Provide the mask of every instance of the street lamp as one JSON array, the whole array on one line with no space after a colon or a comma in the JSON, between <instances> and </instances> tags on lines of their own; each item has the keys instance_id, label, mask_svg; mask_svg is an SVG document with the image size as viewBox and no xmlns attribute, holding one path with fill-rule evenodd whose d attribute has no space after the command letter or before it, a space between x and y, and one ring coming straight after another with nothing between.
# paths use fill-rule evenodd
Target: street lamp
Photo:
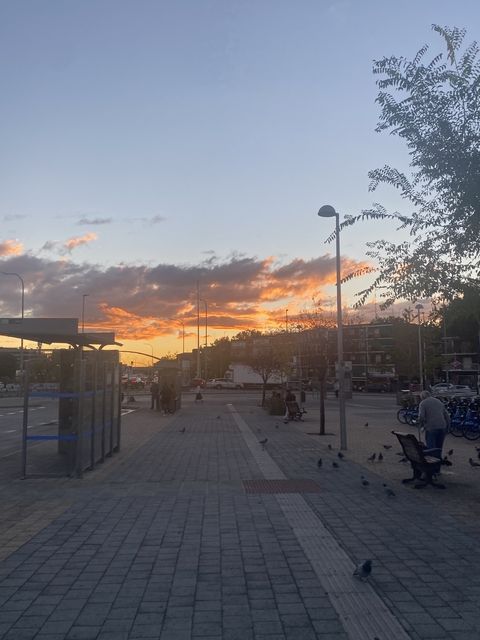
<instances>
[{"instance_id":1,"label":"street lamp","mask_svg":"<svg viewBox=\"0 0 480 640\"><path fill-rule=\"evenodd\" d=\"M24 281L22 277L18 273L12 272L5 272L1 271L0 273L3 275L12 276L19 278L21 285L21 307L22 329L23 333L24 308ZM22 383L23 381L24 359L24 342L22 336L21 340L20 355L20 369L22 377Z\"/></svg>"},{"instance_id":2,"label":"street lamp","mask_svg":"<svg viewBox=\"0 0 480 640\"><path fill-rule=\"evenodd\" d=\"M84 333L85 323L85 303L86 297L89 297L89 294L83 294L82 297L82 334Z\"/></svg>"},{"instance_id":3,"label":"street lamp","mask_svg":"<svg viewBox=\"0 0 480 640\"><path fill-rule=\"evenodd\" d=\"M151 351L151 360L152 370L153 368L154 362L154 358L153 347L150 343L143 343L146 345L150 347Z\"/></svg>"},{"instance_id":4,"label":"street lamp","mask_svg":"<svg viewBox=\"0 0 480 640\"><path fill-rule=\"evenodd\" d=\"M205 351L204 366L205 380L207 380L207 350L206 352L208 341L208 307L207 302L204 298L199 300L204 303L205 307Z\"/></svg>"},{"instance_id":5,"label":"street lamp","mask_svg":"<svg viewBox=\"0 0 480 640\"><path fill-rule=\"evenodd\" d=\"M336 226L335 230L336 240L336 283L337 305L337 363L339 394L340 441L340 448L346 450L347 446L346 420L345 401L344 369L343 354L343 332L342 315L341 292L340 233L339 215L333 207L329 205L323 205L318 212L319 217L328 218L335 217Z\"/></svg>"},{"instance_id":6,"label":"street lamp","mask_svg":"<svg viewBox=\"0 0 480 640\"><path fill-rule=\"evenodd\" d=\"M415 307L418 312L418 347L419 367L419 371L420 391L424 390L423 389L423 358L422 352L421 329L421 319L420 314L422 309L424 308L422 304L418 303Z\"/></svg>"}]
</instances>

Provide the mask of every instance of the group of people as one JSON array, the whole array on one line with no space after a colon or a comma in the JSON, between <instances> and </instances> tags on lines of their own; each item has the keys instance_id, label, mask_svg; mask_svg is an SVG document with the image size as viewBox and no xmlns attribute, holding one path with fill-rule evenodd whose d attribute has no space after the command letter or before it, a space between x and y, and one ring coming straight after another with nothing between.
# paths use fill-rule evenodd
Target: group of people
<instances>
[{"instance_id":1,"label":"group of people","mask_svg":"<svg viewBox=\"0 0 480 640\"><path fill-rule=\"evenodd\" d=\"M157 380L155 378L150 385L151 401L151 409L157 411L161 410L165 415L173 412L172 404L175 399L175 389L173 383L164 382L161 387Z\"/></svg>"}]
</instances>

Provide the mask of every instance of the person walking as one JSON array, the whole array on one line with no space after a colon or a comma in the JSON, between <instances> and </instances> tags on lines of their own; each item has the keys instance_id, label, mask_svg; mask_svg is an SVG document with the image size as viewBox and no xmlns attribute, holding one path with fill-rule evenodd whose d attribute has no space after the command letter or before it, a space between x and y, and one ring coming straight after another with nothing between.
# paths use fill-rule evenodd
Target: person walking
<instances>
[{"instance_id":1,"label":"person walking","mask_svg":"<svg viewBox=\"0 0 480 640\"><path fill-rule=\"evenodd\" d=\"M171 389L170 385L165 381L160 391L161 407L164 415L167 415L170 411L171 393Z\"/></svg>"},{"instance_id":2,"label":"person walking","mask_svg":"<svg viewBox=\"0 0 480 640\"><path fill-rule=\"evenodd\" d=\"M335 397L338 398L339 396L339 382L336 380L334 384L334 389Z\"/></svg>"},{"instance_id":3,"label":"person walking","mask_svg":"<svg viewBox=\"0 0 480 640\"><path fill-rule=\"evenodd\" d=\"M155 378L150 385L151 401L151 407L149 407L153 410L159 410L159 386L158 382Z\"/></svg>"},{"instance_id":4,"label":"person walking","mask_svg":"<svg viewBox=\"0 0 480 640\"><path fill-rule=\"evenodd\" d=\"M450 425L450 416L445 406L441 400L433 396L427 391L422 391L420 395L421 401L419 405L419 425L425 432L426 446L431 456L442 459L442 449L447 430Z\"/></svg>"}]
</instances>

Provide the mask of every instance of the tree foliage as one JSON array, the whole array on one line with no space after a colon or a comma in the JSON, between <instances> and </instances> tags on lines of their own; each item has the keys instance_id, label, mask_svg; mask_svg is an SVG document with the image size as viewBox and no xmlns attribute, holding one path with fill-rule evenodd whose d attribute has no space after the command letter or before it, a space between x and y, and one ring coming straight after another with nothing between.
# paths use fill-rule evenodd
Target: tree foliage
<instances>
[{"instance_id":1,"label":"tree foliage","mask_svg":"<svg viewBox=\"0 0 480 640\"><path fill-rule=\"evenodd\" d=\"M450 300L467 288L479 288L480 274L480 74L479 48L475 41L464 47L465 30L433 25L433 29L443 40L445 51L427 59L428 45L423 46L412 60L393 56L374 61L373 73L378 76L379 93L376 100L381 110L376 132L388 132L403 139L407 146L410 158L410 176L388 165L369 172L371 192L381 184L393 186L414 209L410 214L389 213L379 203L357 216L347 216L342 227L364 220L392 219L398 223L398 228L409 231L410 239L399 243L381 240L368 243L368 255L378 262L378 272L371 286L359 293L358 306L364 303L374 290L379 290L385 308L395 300L402 298L412 300L429 297Z\"/></svg>"}]
</instances>

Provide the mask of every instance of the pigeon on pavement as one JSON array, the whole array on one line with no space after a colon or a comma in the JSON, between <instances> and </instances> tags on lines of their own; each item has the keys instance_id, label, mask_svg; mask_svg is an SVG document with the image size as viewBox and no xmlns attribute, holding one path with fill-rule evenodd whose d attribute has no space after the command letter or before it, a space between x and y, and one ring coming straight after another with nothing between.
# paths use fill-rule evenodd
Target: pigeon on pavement
<instances>
[{"instance_id":1,"label":"pigeon on pavement","mask_svg":"<svg viewBox=\"0 0 480 640\"><path fill-rule=\"evenodd\" d=\"M338 451L337 456L339 459L343 459L344 458L344 454L340 452L339 453Z\"/></svg>"},{"instance_id":2,"label":"pigeon on pavement","mask_svg":"<svg viewBox=\"0 0 480 640\"><path fill-rule=\"evenodd\" d=\"M320 468L322 467L322 458L319 458L317 462L317 467Z\"/></svg>"},{"instance_id":3,"label":"pigeon on pavement","mask_svg":"<svg viewBox=\"0 0 480 640\"><path fill-rule=\"evenodd\" d=\"M384 483L383 484L383 485L385 492L388 497L394 497L396 496L395 492Z\"/></svg>"},{"instance_id":4,"label":"pigeon on pavement","mask_svg":"<svg viewBox=\"0 0 480 640\"><path fill-rule=\"evenodd\" d=\"M328 449L331 450L332 450L332 445L330 444L328 444Z\"/></svg>"},{"instance_id":5,"label":"pigeon on pavement","mask_svg":"<svg viewBox=\"0 0 480 640\"><path fill-rule=\"evenodd\" d=\"M180 431L180 433L185 433L186 429L184 426Z\"/></svg>"},{"instance_id":6,"label":"pigeon on pavement","mask_svg":"<svg viewBox=\"0 0 480 640\"><path fill-rule=\"evenodd\" d=\"M369 425L369 424L367 421L364 425L364 427L368 427Z\"/></svg>"},{"instance_id":7,"label":"pigeon on pavement","mask_svg":"<svg viewBox=\"0 0 480 640\"><path fill-rule=\"evenodd\" d=\"M469 462L472 467L480 467L480 463L475 462L472 458L469 458Z\"/></svg>"},{"instance_id":8,"label":"pigeon on pavement","mask_svg":"<svg viewBox=\"0 0 480 640\"><path fill-rule=\"evenodd\" d=\"M366 459L370 462L374 462L376 458L376 453L374 453L369 457Z\"/></svg>"},{"instance_id":9,"label":"pigeon on pavement","mask_svg":"<svg viewBox=\"0 0 480 640\"><path fill-rule=\"evenodd\" d=\"M332 467L335 468L339 468L339 464L338 463L334 461L333 463L332 461Z\"/></svg>"},{"instance_id":10,"label":"pigeon on pavement","mask_svg":"<svg viewBox=\"0 0 480 640\"><path fill-rule=\"evenodd\" d=\"M266 443L267 445L268 439L269 438L266 438L258 442L262 445L262 448L265 448Z\"/></svg>"},{"instance_id":11,"label":"pigeon on pavement","mask_svg":"<svg viewBox=\"0 0 480 640\"><path fill-rule=\"evenodd\" d=\"M386 450L388 450L392 448L392 445L385 445L384 443L383 448Z\"/></svg>"},{"instance_id":12,"label":"pigeon on pavement","mask_svg":"<svg viewBox=\"0 0 480 640\"><path fill-rule=\"evenodd\" d=\"M449 456L453 455L454 451L453 449L450 449L447 454Z\"/></svg>"},{"instance_id":13,"label":"pigeon on pavement","mask_svg":"<svg viewBox=\"0 0 480 640\"><path fill-rule=\"evenodd\" d=\"M382 462L383 460L383 454L380 452L378 455L378 462Z\"/></svg>"},{"instance_id":14,"label":"pigeon on pavement","mask_svg":"<svg viewBox=\"0 0 480 640\"><path fill-rule=\"evenodd\" d=\"M362 485L366 487L367 486L369 486L370 482L363 477L365 476L361 476L361 481Z\"/></svg>"},{"instance_id":15,"label":"pigeon on pavement","mask_svg":"<svg viewBox=\"0 0 480 640\"><path fill-rule=\"evenodd\" d=\"M353 574L354 577L363 581L364 581L370 576L372 569L372 560L367 560L356 568Z\"/></svg>"}]
</instances>

